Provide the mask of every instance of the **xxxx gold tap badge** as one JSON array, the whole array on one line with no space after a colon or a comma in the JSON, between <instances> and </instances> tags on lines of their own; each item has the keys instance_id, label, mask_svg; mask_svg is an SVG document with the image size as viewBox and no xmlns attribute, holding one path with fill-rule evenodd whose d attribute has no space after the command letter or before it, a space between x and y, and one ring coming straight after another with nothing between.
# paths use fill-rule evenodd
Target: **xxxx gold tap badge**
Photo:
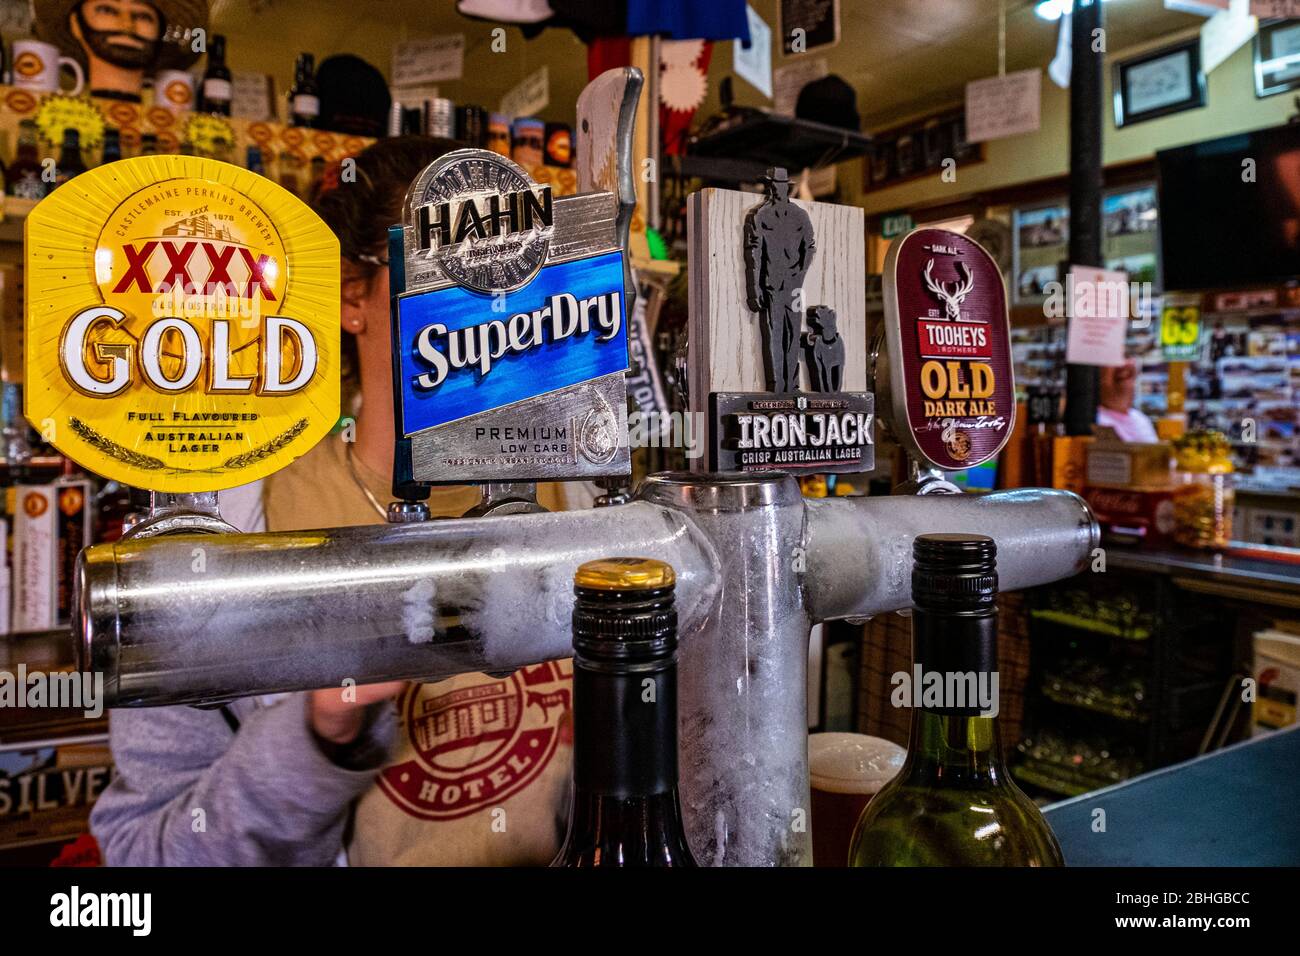
<instances>
[{"instance_id":1,"label":"xxxx gold tap badge","mask_svg":"<svg viewBox=\"0 0 1300 956\"><path fill-rule=\"evenodd\" d=\"M58 450L99 475L151 490L176 493L225 489L269 475L306 452L333 427L339 415L339 248L335 236L305 204L277 184L236 166L185 155L131 158L94 169L62 185L34 208L26 223L26 417Z\"/></svg>"}]
</instances>

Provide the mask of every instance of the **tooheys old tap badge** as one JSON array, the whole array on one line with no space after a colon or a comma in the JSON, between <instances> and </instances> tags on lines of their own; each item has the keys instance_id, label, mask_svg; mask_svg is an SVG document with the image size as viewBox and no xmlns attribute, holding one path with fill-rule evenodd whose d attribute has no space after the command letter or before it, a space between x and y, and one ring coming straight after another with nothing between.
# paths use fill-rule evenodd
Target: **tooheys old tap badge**
<instances>
[{"instance_id":1,"label":"tooheys old tap badge","mask_svg":"<svg viewBox=\"0 0 1300 956\"><path fill-rule=\"evenodd\" d=\"M693 408L707 412L709 471L837 473L865 472L874 466L874 397L864 389L866 374L864 252L862 210L832 204L795 202L790 196L791 184L784 168L768 172L765 196L709 188L690 196L688 219L691 245L690 384L687 396Z\"/></svg>"},{"instance_id":2,"label":"tooheys old tap badge","mask_svg":"<svg viewBox=\"0 0 1300 956\"><path fill-rule=\"evenodd\" d=\"M306 452L337 422L339 409L339 264L337 239L306 205L275 183L239 167L195 157L153 156L122 160L79 175L36 205L26 222L26 416L64 454L102 476L158 492L218 491L266 476Z\"/></svg>"},{"instance_id":3,"label":"tooheys old tap badge","mask_svg":"<svg viewBox=\"0 0 1300 956\"><path fill-rule=\"evenodd\" d=\"M558 198L505 157L484 150L461 150L444 156L424 170L408 190L401 236L392 256L396 395L400 454L409 455L409 475L418 482L563 480L625 474L629 471L624 373L629 364L623 279L623 255L616 233L616 202L609 192Z\"/></svg>"},{"instance_id":4,"label":"tooheys old tap badge","mask_svg":"<svg viewBox=\"0 0 1300 956\"><path fill-rule=\"evenodd\" d=\"M888 341L890 371L888 387L901 443L921 461L945 470L961 470L981 464L997 455L1009 438L1015 417L1014 386L1006 295L1001 271L990 255L975 241L948 230L921 228L895 241L887 254L884 277L885 330Z\"/></svg>"}]
</instances>

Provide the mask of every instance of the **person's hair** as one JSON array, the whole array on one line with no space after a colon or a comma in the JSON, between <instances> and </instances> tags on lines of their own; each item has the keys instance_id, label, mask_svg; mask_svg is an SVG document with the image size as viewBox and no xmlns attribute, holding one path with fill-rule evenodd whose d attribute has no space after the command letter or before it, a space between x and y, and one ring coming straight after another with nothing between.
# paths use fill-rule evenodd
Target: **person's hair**
<instances>
[{"instance_id":1,"label":"person's hair","mask_svg":"<svg viewBox=\"0 0 1300 956\"><path fill-rule=\"evenodd\" d=\"M444 154L462 145L451 140L422 136L403 136L379 140L352 158L354 165L348 173L347 160L332 167L315 203L316 212L339 239L341 255L372 276L384 267L360 257L371 256L383 261L388 258L388 228L401 220L403 203L409 186L424 168ZM342 340L343 411L353 415L359 387L359 360L355 338L345 333Z\"/></svg>"},{"instance_id":2,"label":"person's hair","mask_svg":"<svg viewBox=\"0 0 1300 956\"><path fill-rule=\"evenodd\" d=\"M400 221L405 194L411 183L425 167L443 155L461 145L451 140L422 136L403 136L379 140L358 154L331 171L330 181L316 201L316 211L339 239L342 257L358 264L367 264L359 257L367 255L387 259L387 233L390 226Z\"/></svg>"}]
</instances>

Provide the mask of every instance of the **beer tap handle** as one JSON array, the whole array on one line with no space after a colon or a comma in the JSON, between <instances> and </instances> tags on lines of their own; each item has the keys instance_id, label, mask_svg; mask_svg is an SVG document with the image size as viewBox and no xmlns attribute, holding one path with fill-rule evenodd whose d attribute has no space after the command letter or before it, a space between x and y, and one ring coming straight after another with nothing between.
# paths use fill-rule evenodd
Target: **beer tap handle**
<instances>
[{"instance_id":1,"label":"beer tap handle","mask_svg":"<svg viewBox=\"0 0 1300 956\"><path fill-rule=\"evenodd\" d=\"M579 192L606 191L617 197L617 237L623 252L624 274L624 299L626 314L631 322L635 312L638 283L632 267L629 246L630 227L637 201L633 167L634 133L637 108L644 80L643 74L635 66L607 70L588 84L578 97L576 133L577 140L576 161ZM624 504L631 499L628 479L619 477L596 479L595 484L605 492L595 500L596 507Z\"/></svg>"},{"instance_id":2,"label":"beer tap handle","mask_svg":"<svg viewBox=\"0 0 1300 956\"><path fill-rule=\"evenodd\" d=\"M615 195L617 203L617 235L624 252L625 300L627 315L632 315L637 291L628 248L630 228L637 201L633 167L634 132L637 107L644 79L640 70L634 67L620 67L603 72L585 87L577 101L577 142L576 161L579 192L605 191Z\"/></svg>"},{"instance_id":3,"label":"beer tap handle","mask_svg":"<svg viewBox=\"0 0 1300 956\"><path fill-rule=\"evenodd\" d=\"M402 434L400 361L395 354L392 365L395 436L392 494L396 500L390 503L386 516L389 523L407 523L427 520L430 514L426 502L430 494L429 483L415 481L412 474L411 441ZM399 224L389 227L388 239L391 315L393 342L401 342L398 332L397 301L399 294L405 291L405 263L404 230Z\"/></svg>"},{"instance_id":4,"label":"beer tap handle","mask_svg":"<svg viewBox=\"0 0 1300 956\"><path fill-rule=\"evenodd\" d=\"M240 532L221 517L215 490L204 492L180 493L149 492L149 506L146 514L137 512L128 517L128 526L121 537L137 539L168 534L193 533L225 534Z\"/></svg>"}]
</instances>

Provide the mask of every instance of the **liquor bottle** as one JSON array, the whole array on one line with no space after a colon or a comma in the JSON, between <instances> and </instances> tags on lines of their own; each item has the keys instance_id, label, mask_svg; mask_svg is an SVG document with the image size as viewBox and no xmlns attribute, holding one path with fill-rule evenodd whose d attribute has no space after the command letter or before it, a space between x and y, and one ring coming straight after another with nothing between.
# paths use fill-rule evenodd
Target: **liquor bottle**
<instances>
[{"instance_id":1,"label":"liquor bottle","mask_svg":"<svg viewBox=\"0 0 1300 956\"><path fill-rule=\"evenodd\" d=\"M152 133L145 133L141 135L140 155L156 155L158 152L158 139L156 134Z\"/></svg>"},{"instance_id":2,"label":"liquor bottle","mask_svg":"<svg viewBox=\"0 0 1300 956\"><path fill-rule=\"evenodd\" d=\"M281 186L296 196L299 195L301 186L300 181L300 162L294 154L287 151L281 151L277 158L277 162L279 174L278 181Z\"/></svg>"},{"instance_id":3,"label":"liquor bottle","mask_svg":"<svg viewBox=\"0 0 1300 956\"><path fill-rule=\"evenodd\" d=\"M685 838L677 786L676 620L673 568L659 560L614 558L582 564L575 575L573 712L574 722L573 788L567 837L552 865L580 867L687 867L696 865Z\"/></svg>"},{"instance_id":4,"label":"liquor bottle","mask_svg":"<svg viewBox=\"0 0 1300 956\"><path fill-rule=\"evenodd\" d=\"M104 139L102 148L101 165L116 161L122 158L120 135L119 130L113 127L106 127L104 131Z\"/></svg>"},{"instance_id":5,"label":"liquor bottle","mask_svg":"<svg viewBox=\"0 0 1300 956\"><path fill-rule=\"evenodd\" d=\"M265 168L263 155L259 146L253 145L249 145L246 150L246 168L250 171L265 176Z\"/></svg>"},{"instance_id":6,"label":"liquor bottle","mask_svg":"<svg viewBox=\"0 0 1300 956\"><path fill-rule=\"evenodd\" d=\"M214 34L208 47L206 68L201 86L201 102L203 111L215 115L230 116L233 91L231 73L226 64L225 57L225 35Z\"/></svg>"},{"instance_id":7,"label":"liquor bottle","mask_svg":"<svg viewBox=\"0 0 1300 956\"><path fill-rule=\"evenodd\" d=\"M37 146L37 126L35 120L25 119L19 122L19 135L15 159L6 169L6 191L8 195L26 199L39 200L47 194L50 186L42 177L43 169Z\"/></svg>"},{"instance_id":8,"label":"liquor bottle","mask_svg":"<svg viewBox=\"0 0 1300 956\"><path fill-rule=\"evenodd\" d=\"M55 169L55 188L87 170L81 151L79 130L72 128L64 129L62 145Z\"/></svg>"},{"instance_id":9,"label":"liquor bottle","mask_svg":"<svg viewBox=\"0 0 1300 956\"><path fill-rule=\"evenodd\" d=\"M323 156L317 155L310 160L307 192L305 197L309 203L315 203L319 196L320 191L323 185L326 169L326 161Z\"/></svg>"},{"instance_id":10,"label":"liquor bottle","mask_svg":"<svg viewBox=\"0 0 1300 956\"><path fill-rule=\"evenodd\" d=\"M314 59L311 53L300 53L296 60L294 82L289 94L290 120L292 126L313 127L319 115L320 107L317 84L314 75Z\"/></svg>"},{"instance_id":11,"label":"liquor bottle","mask_svg":"<svg viewBox=\"0 0 1300 956\"><path fill-rule=\"evenodd\" d=\"M850 866L1060 866L1063 862L1057 842L1036 806L1012 781L1005 765L996 717L997 703L990 695L997 666L996 547L992 539L974 534L928 534L917 537L913 547L913 670L913 710L907 758L899 774L870 801L857 825L849 852ZM978 693L969 694L973 682L947 679L952 675L973 676ZM960 686L966 691L958 700L949 695ZM931 674L945 677L936 690Z\"/></svg>"}]
</instances>

